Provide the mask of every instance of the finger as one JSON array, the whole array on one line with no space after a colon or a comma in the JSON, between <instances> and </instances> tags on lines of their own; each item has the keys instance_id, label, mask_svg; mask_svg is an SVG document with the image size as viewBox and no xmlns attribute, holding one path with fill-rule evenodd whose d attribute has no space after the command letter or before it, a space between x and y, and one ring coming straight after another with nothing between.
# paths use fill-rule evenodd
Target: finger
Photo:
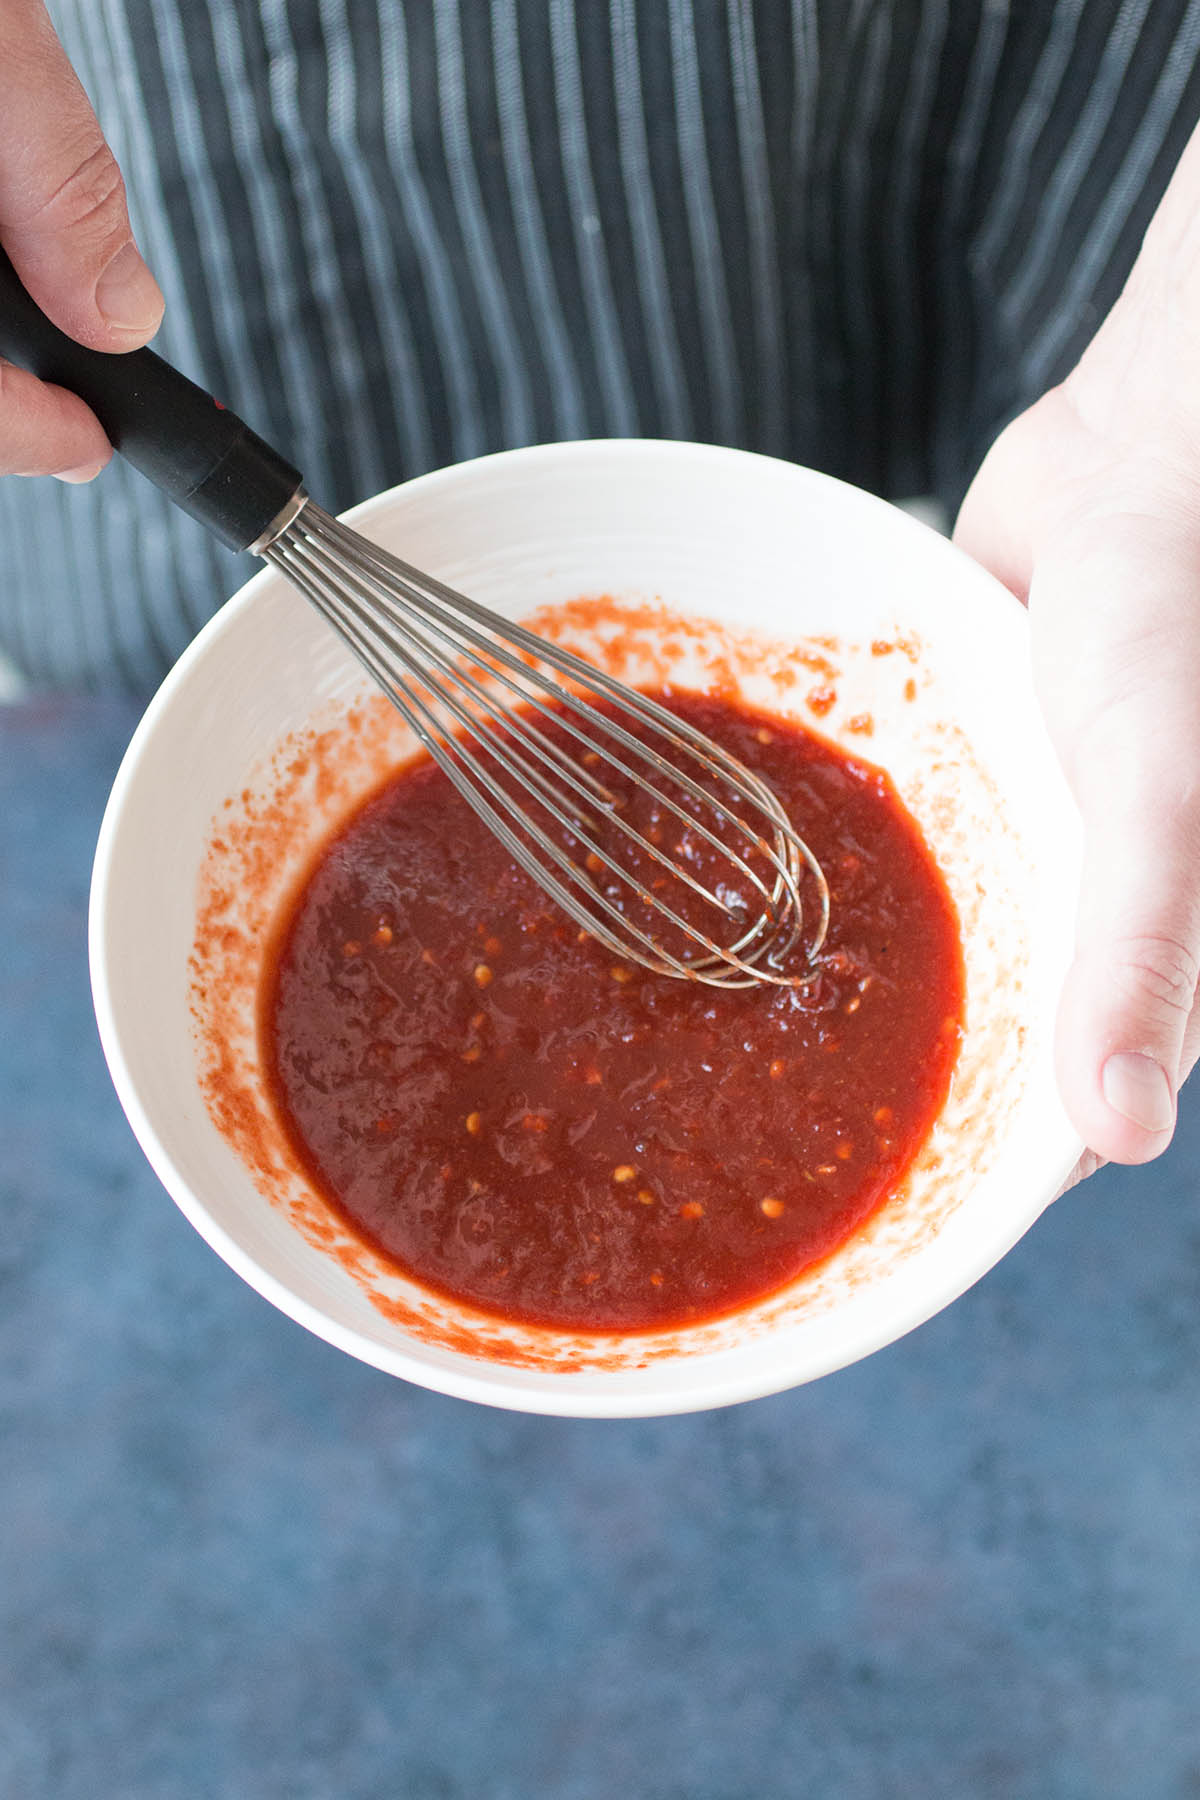
<instances>
[{"instance_id":1,"label":"finger","mask_svg":"<svg viewBox=\"0 0 1200 1800\"><path fill-rule=\"evenodd\" d=\"M106 351L128 350L145 342L157 328L163 311L162 294L134 244L120 172L84 92L61 47L42 5L32 0L2 0L0 16L0 238L32 297L59 327L86 345Z\"/></svg>"},{"instance_id":2,"label":"finger","mask_svg":"<svg viewBox=\"0 0 1200 1800\"><path fill-rule=\"evenodd\" d=\"M59 387L41 382L26 372L0 360L0 475L12 474L27 475L55 474L68 481L90 480L110 459L112 451L102 427L82 400Z\"/></svg>"},{"instance_id":3,"label":"finger","mask_svg":"<svg viewBox=\"0 0 1200 1800\"><path fill-rule=\"evenodd\" d=\"M1188 1024L1185 1029L1183 1050L1178 1087L1182 1087L1200 1059L1200 1005L1194 1004ZM1108 1159L1089 1149L1084 1152L1055 1195L1054 1200L1061 1199L1075 1187L1107 1166Z\"/></svg>"},{"instance_id":4,"label":"finger","mask_svg":"<svg viewBox=\"0 0 1200 1800\"><path fill-rule=\"evenodd\" d=\"M1085 845L1075 958L1062 994L1057 1033L1057 1073L1066 1108L1089 1148L1101 1157L1127 1163L1146 1162L1167 1147L1174 1125L1176 1095L1196 1050L1195 1000L1200 953L1200 620L1194 606L1194 545L1190 537L1137 521L1131 526L1095 529L1089 544L1065 538L1040 555L1031 588L1035 667L1046 716L1082 813Z\"/></svg>"}]
</instances>

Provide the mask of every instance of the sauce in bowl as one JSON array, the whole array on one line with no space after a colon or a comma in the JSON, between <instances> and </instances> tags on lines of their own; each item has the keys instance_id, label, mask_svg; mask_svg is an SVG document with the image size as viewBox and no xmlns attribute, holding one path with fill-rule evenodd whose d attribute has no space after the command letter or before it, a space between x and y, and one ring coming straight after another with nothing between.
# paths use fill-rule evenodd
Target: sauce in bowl
<instances>
[{"instance_id":1,"label":"sauce in bowl","mask_svg":"<svg viewBox=\"0 0 1200 1800\"><path fill-rule=\"evenodd\" d=\"M934 862L884 774L798 726L719 698L667 692L657 696L676 714L715 739L768 782L821 863L831 886L831 929L805 984L719 991L619 962L556 908L426 758L406 766L366 800L324 846L280 928L260 992L260 1035L274 1104L315 1189L363 1238L423 1286L509 1320L604 1333L650 1331L719 1317L777 1290L839 1247L892 1193L944 1104L961 1035L964 971L954 908ZM631 823L641 801L627 794Z\"/></svg>"}]
</instances>

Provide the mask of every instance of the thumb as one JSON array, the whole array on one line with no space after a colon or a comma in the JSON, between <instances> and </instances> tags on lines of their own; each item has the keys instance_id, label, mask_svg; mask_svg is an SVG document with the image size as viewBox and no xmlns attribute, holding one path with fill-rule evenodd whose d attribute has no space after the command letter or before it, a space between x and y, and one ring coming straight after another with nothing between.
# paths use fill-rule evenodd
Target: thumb
<instances>
[{"instance_id":1,"label":"thumb","mask_svg":"<svg viewBox=\"0 0 1200 1800\"><path fill-rule=\"evenodd\" d=\"M1074 961L1061 998L1056 1046L1059 1084L1068 1112L1092 1152L1125 1164L1148 1161L1167 1146L1175 1123L1175 1097L1198 1049L1194 1016L1200 946L1200 625L1194 605L1195 533L1144 519L1093 528L1086 543L1066 538L1050 543L1036 561L1030 595L1035 674L1046 718L1082 814L1084 859Z\"/></svg>"},{"instance_id":2,"label":"thumb","mask_svg":"<svg viewBox=\"0 0 1200 1800\"><path fill-rule=\"evenodd\" d=\"M58 326L84 344L106 351L130 350L145 342L157 329L163 310L162 294L134 244L120 172L84 92L61 47L40 0L4 0L0 7L0 238L32 297Z\"/></svg>"}]
</instances>

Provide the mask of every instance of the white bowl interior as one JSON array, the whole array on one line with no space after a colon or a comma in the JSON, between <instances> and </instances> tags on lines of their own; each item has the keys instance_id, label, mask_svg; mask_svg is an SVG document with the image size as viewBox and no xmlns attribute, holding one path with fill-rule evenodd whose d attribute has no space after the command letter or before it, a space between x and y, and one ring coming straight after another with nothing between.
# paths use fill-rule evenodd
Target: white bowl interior
<instances>
[{"instance_id":1,"label":"white bowl interior","mask_svg":"<svg viewBox=\"0 0 1200 1800\"><path fill-rule=\"evenodd\" d=\"M594 1415L668 1412L747 1398L820 1375L886 1343L949 1302L1002 1255L1053 1196L1080 1149L1055 1093L1050 1058L1054 1008L1069 954L1079 851L1077 820L1040 721L1030 682L1026 617L1014 598L931 531L861 492L806 470L737 452L669 443L602 442L517 451L427 476L370 502L351 517L366 534L511 617L529 617L593 653L613 655L566 607L579 596L610 595L627 610L642 649L623 644L623 673L705 684L719 659L749 699L798 717L888 772L940 861L960 913L968 972L967 1033L949 1101L919 1163L875 1221L830 1262L763 1306L699 1329L624 1340L535 1333L485 1320L406 1285L334 1228L278 1147L214 1103L213 1057L226 1057L254 1102L253 986L265 925L331 822L408 744L330 632L273 571L258 575L201 633L154 700L123 762L101 833L93 889L92 972L102 1040L124 1108L162 1182L213 1247L266 1297L321 1336L375 1365L445 1392L531 1410ZM225 926L222 956L194 962L198 905ZM707 622L689 635L673 630L658 610ZM818 718L810 704L815 688L837 697Z\"/></svg>"}]
</instances>

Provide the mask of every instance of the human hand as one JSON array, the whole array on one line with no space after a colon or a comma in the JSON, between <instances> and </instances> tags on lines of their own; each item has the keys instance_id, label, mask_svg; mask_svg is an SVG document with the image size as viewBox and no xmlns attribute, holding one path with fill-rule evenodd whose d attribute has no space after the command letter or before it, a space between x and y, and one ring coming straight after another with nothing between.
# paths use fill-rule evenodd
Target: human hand
<instances>
[{"instance_id":1,"label":"human hand","mask_svg":"<svg viewBox=\"0 0 1200 1800\"><path fill-rule=\"evenodd\" d=\"M161 292L134 245L120 172L79 82L55 34L41 0L0 0L0 239L29 292L54 323L84 345L111 353L140 347L156 331L164 308ZM55 474L69 482L90 480L108 461L112 449L94 413L75 396L0 360L0 474Z\"/></svg>"},{"instance_id":2,"label":"human hand","mask_svg":"<svg viewBox=\"0 0 1200 1800\"><path fill-rule=\"evenodd\" d=\"M1121 299L1070 376L1006 428L983 463L960 512L954 539L1029 604L1035 684L1050 734L1083 818L1085 847L1074 960L1060 1001L1056 1046L1057 1076L1067 1111L1090 1150L1075 1175L1088 1175L1106 1159L1136 1164L1156 1157L1171 1140L1177 1091L1200 1053L1197 975L1200 958L1200 234L1195 225L1200 155L1192 142ZM1181 182L1192 204L1176 207Z\"/></svg>"}]
</instances>

